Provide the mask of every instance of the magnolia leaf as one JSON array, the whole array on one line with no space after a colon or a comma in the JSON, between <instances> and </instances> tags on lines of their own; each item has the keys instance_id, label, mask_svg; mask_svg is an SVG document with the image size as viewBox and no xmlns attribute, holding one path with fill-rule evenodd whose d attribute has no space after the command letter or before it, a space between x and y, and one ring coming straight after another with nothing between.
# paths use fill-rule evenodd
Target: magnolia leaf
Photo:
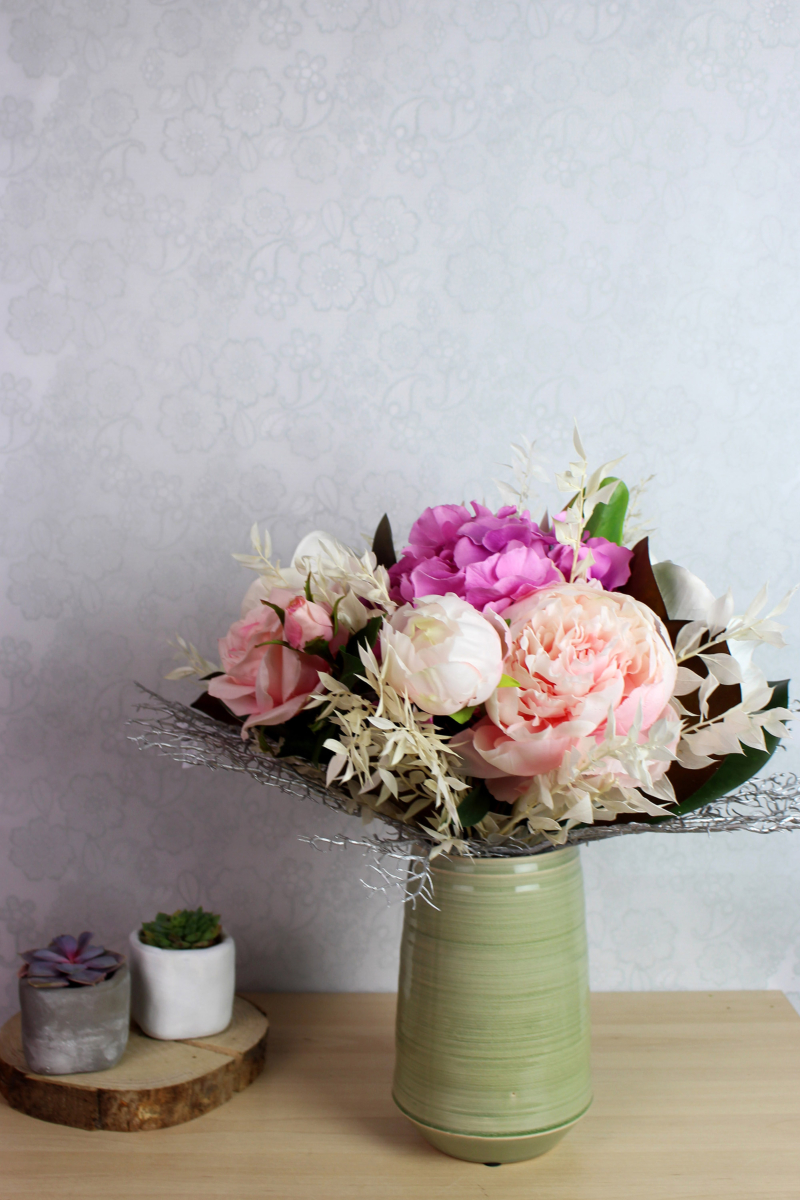
<instances>
[{"instance_id":1,"label":"magnolia leaf","mask_svg":"<svg viewBox=\"0 0 800 1200\"><path fill-rule=\"evenodd\" d=\"M704 582L687 569L668 560L653 564L653 570L659 590L664 600L670 619L706 623L708 613L714 602L714 595Z\"/></svg>"},{"instance_id":2,"label":"magnolia leaf","mask_svg":"<svg viewBox=\"0 0 800 1200\"><path fill-rule=\"evenodd\" d=\"M378 524L373 539L372 548L377 560L377 564L388 569L397 562L390 522L387 514L384 514Z\"/></svg>"},{"instance_id":3,"label":"magnolia leaf","mask_svg":"<svg viewBox=\"0 0 800 1200\"><path fill-rule=\"evenodd\" d=\"M616 479L616 486L607 502L596 504L585 528L591 537L600 537L621 546L624 522L629 502L629 491L624 482ZM601 489L615 481L615 476L602 480Z\"/></svg>"},{"instance_id":4,"label":"magnolia leaf","mask_svg":"<svg viewBox=\"0 0 800 1200\"><path fill-rule=\"evenodd\" d=\"M633 548L633 557L630 564L631 573L627 583L616 590L645 604L664 621L668 621L668 613L651 566L649 554L649 540L646 536Z\"/></svg>"},{"instance_id":5,"label":"magnolia leaf","mask_svg":"<svg viewBox=\"0 0 800 1200\"><path fill-rule=\"evenodd\" d=\"M712 776L693 793L687 797L672 811L672 815L681 815L692 812L736 790L760 770L772 756L779 742L778 738L767 732L765 736L766 750L762 751L746 745L743 753L732 754L725 758ZM767 709L785 707L788 703L788 679L770 684L773 689L773 694Z\"/></svg>"}]
</instances>

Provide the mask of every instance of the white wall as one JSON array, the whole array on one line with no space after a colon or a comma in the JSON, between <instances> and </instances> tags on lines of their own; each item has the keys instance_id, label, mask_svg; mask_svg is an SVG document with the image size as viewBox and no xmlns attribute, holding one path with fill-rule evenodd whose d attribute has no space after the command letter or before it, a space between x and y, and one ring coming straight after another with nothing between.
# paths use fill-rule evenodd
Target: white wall
<instances>
[{"instance_id":1,"label":"white wall","mask_svg":"<svg viewBox=\"0 0 800 1200\"><path fill-rule=\"evenodd\" d=\"M157 908L200 902L218 907L241 943L245 983L284 988L392 988L400 920L359 886L363 864L353 855L315 856L296 835L340 827L329 814L256 788L140 755L125 741L135 679L188 699L191 689L161 684L178 630L212 655L248 581L229 553L246 548L251 521L267 522L284 557L304 531L319 525L355 541L388 509L399 537L427 503L496 496L492 485L514 436L526 432L560 465L574 414L596 460L624 453L628 481L654 474L646 499L657 556L676 558L745 604L765 578L784 589L798 578L798 257L800 253L800 5L728 0L712 10L686 0L553 3L474 0L4 0L0 122L3 311L0 704L4 718L0 796L0 953L3 1005L13 1006L15 953L66 929L91 928L114 944ZM799 986L800 838L628 837L585 852L595 986L627 988ZM796 612L792 655L771 673L800 668Z\"/></svg>"}]
</instances>

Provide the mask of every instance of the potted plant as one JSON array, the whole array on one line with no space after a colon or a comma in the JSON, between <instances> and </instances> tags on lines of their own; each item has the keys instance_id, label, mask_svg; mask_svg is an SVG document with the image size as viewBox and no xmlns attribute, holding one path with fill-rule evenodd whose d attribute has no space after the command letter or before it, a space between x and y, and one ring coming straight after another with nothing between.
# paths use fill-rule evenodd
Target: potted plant
<instances>
[{"instance_id":1,"label":"potted plant","mask_svg":"<svg viewBox=\"0 0 800 1200\"><path fill-rule=\"evenodd\" d=\"M195 910L179 910L171 914L159 913L154 921L145 923L130 935L130 959L132 979L132 1015L142 1030L150 1037L167 1040L206 1037L220 1032L230 1024L235 987L235 942L221 927L219 914L207 913L200 907Z\"/></svg>"},{"instance_id":2,"label":"potted plant","mask_svg":"<svg viewBox=\"0 0 800 1200\"><path fill-rule=\"evenodd\" d=\"M584 1114L591 1099L587 941L579 855L580 842L652 830L800 827L795 781L778 778L736 793L766 762L787 730L788 680L769 683L750 658L760 642L779 648L786 598L764 615L766 589L738 616L730 593L717 599L701 579L668 559L653 564L635 512L627 517L629 490L607 463L592 472L576 430L573 461L558 476L555 515L536 523L529 511L530 483L542 475L531 443L514 448L517 489L503 485L505 502L496 512L482 504L441 504L421 512L398 559L386 515L364 555L319 531L305 535L288 568L272 560L270 539L251 529L252 554L236 557L258 574L243 597L242 614L219 643L219 668L183 641L187 663L169 678L201 677L207 690L189 708L152 696L141 742L184 761L243 772L253 779L389 828L308 839L315 846L350 844L371 851L380 891L405 878L407 900L400 964L394 1098L432 1144L461 1159L499 1163L534 1157L548 1149Z\"/></svg>"},{"instance_id":3,"label":"potted plant","mask_svg":"<svg viewBox=\"0 0 800 1200\"><path fill-rule=\"evenodd\" d=\"M26 951L21 956L24 962L19 972L19 989L23 1049L28 1065L34 1073L48 1075L82 1073L109 1069L119 1062L127 1046L130 1011L130 977L123 955L91 944L92 933L86 931L77 938L64 934L53 939L48 947Z\"/></svg>"}]
</instances>

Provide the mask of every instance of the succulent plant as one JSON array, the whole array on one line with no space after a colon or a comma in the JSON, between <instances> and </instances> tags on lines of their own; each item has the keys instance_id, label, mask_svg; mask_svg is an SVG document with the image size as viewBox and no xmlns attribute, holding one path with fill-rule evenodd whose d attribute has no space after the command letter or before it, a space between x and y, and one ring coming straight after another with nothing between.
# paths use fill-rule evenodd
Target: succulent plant
<instances>
[{"instance_id":1,"label":"succulent plant","mask_svg":"<svg viewBox=\"0 0 800 1200\"><path fill-rule=\"evenodd\" d=\"M85 986L100 983L112 975L125 961L123 955L91 944L92 932L84 931L77 939L70 935L63 934L53 939L47 948L34 949L21 953L24 962L18 973L19 977L27 980L35 988L61 988L81 985Z\"/></svg>"},{"instance_id":2,"label":"succulent plant","mask_svg":"<svg viewBox=\"0 0 800 1200\"><path fill-rule=\"evenodd\" d=\"M178 910L171 914L159 913L153 922L143 923L140 933L140 939L143 943L165 949L187 950L205 948L220 942L223 938L219 914L207 913L200 907L195 910Z\"/></svg>"}]
</instances>

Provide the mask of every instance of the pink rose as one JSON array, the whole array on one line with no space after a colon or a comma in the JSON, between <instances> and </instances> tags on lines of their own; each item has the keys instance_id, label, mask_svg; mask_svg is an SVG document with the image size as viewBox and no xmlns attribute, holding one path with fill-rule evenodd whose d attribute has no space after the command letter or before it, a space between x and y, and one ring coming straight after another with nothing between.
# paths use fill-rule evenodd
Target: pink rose
<instances>
[{"instance_id":1,"label":"pink rose","mask_svg":"<svg viewBox=\"0 0 800 1200\"><path fill-rule=\"evenodd\" d=\"M558 769L565 755L585 738L602 741L610 708L614 713L617 734L627 733L640 713L642 734L665 713L675 684L677 669L674 653L662 622L647 606L627 596L602 590L598 583L566 583L538 591L505 610L511 647L503 671L520 685L499 689L486 701L486 716L475 726L457 735L451 743L465 759L470 774L490 781L489 788L499 799L511 799L519 789L520 777L531 777Z\"/></svg>"},{"instance_id":2,"label":"pink rose","mask_svg":"<svg viewBox=\"0 0 800 1200\"><path fill-rule=\"evenodd\" d=\"M267 604L260 602L231 627L227 635L219 641L219 652L224 674L209 681L208 694L224 702L235 715L245 717L244 730L255 725L271 725L283 723L301 711L311 694L319 684L319 670L327 667L322 659L271 642L287 640L282 622L276 611ZM297 597L284 589L272 589L268 595L271 602L282 608Z\"/></svg>"},{"instance_id":3,"label":"pink rose","mask_svg":"<svg viewBox=\"0 0 800 1200\"><path fill-rule=\"evenodd\" d=\"M285 608L286 618L284 625L285 638L293 648L302 649L307 643L319 638L329 643L333 637L333 628L330 606L307 600L302 594L293 598Z\"/></svg>"}]
</instances>

